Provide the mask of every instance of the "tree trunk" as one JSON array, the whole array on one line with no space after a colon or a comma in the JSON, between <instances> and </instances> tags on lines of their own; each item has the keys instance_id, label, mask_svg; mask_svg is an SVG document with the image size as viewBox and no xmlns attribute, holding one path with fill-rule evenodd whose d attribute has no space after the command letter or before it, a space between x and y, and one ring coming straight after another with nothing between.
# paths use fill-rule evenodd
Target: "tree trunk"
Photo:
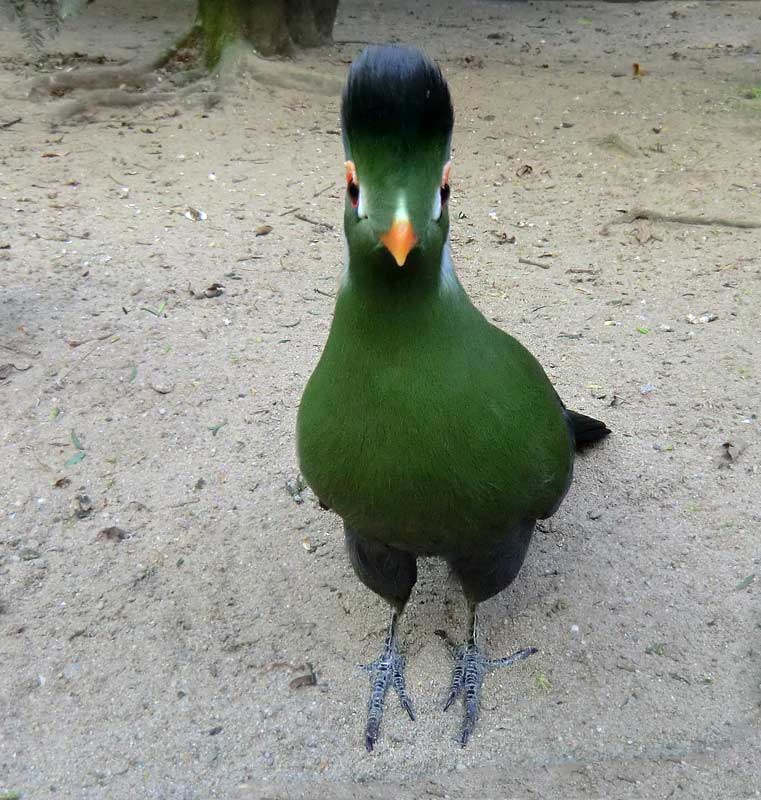
<instances>
[{"instance_id":1,"label":"tree trunk","mask_svg":"<svg viewBox=\"0 0 761 800\"><path fill-rule=\"evenodd\" d=\"M225 48L236 42L245 42L264 56L291 53L294 46L305 47L318 46L330 41L339 0L199 0L198 19L206 64L210 69L217 65Z\"/></svg>"}]
</instances>

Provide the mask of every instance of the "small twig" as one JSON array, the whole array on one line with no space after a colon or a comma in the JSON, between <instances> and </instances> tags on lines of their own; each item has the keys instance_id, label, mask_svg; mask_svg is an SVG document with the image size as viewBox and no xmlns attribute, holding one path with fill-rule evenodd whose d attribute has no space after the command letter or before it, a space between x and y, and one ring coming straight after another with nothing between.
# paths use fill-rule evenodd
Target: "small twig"
<instances>
[{"instance_id":1,"label":"small twig","mask_svg":"<svg viewBox=\"0 0 761 800\"><path fill-rule=\"evenodd\" d=\"M280 213L278 216L281 217L288 215L300 210L300 207L293 207L291 208L286 210Z\"/></svg>"},{"instance_id":2,"label":"small twig","mask_svg":"<svg viewBox=\"0 0 761 800\"><path fill-rule=\"evenodd\" d=\"M335 182L331 182L326 186L313 194L313 198L316 198L335 186Z\"/></svg>"},{"instance_id":3,"label":"small twig","mask_svg":"<svg viewBox=\"0 0 761 800\"><path fill-rule=\"evenodd\" d=\"M533 266L538 267L544 269L550 269L550 265L546 263L535 261L521 257L519 257L518 260L519 263Z\"/></svg>"},{"instance_id":4,"label":"small twig","mask_svg":"<svg viewBox=\"0 0 761 800\"><path fill-rule=\"evenodd\" d=\"M171 509L178 508L190 505L199 503L201 499L190 499L165 506L165 508L169 508Z\"/></svg>"},{"instance_id":5,"label":"small twig","mask_svg":"<svg viewBox=\"0 0 761 800\"><path fill-rule=\"evenodd\" d=\"M641 208L622 213L620 217L615 218L604 225L601 231L602 235L608 235L610 226L616 224L627 224L639 219L647 219L653 221L669 222L678 224L708 226L714 226L731 227L743 229L754 229L761 228L761 222L734 219L723 217L705 217L694 215L664 214L655 210Z\"/></svg>"},{"instance_id":6,"label":"small twig","mask_svg":"<svg viewBox=\"0 0 761 800\"><path fill-rule=\"evenodd\" d=\"M305 215L297 213L293 215L300 220L321 228L328 230L333 230L334 226L329 223L317 221L307 217Z\"/></svg>"},{"instance_id":7,"label":"small twig","mask_svg":"<svg viewBox=\"0 0 761 800\"><path fill-rule=\"evenodd\" d=\"M16 118L7 122L0 123L0 129L8 129L14 125L22 121L21 117Z\"/></svg>"},{"instance_id":8,"label":"small twig","mask_svg":"<svg viewBox=\"0 0 761 800\"><path fill-rule=\"evenodd\" d=\"M35 352L29 351L10 345L0 342L0 348L21 355L31 358L38 357L42 352L39 350Z\"/></svg>"},{"instance_id":9,"label":"small twig","mask_svg":"<svg viewBox=\"0 0 761 800\"><path fill-rule=\"evenodd\" d=\"M72 372L75 369L81 365L83 361L89 357L99 346L98 342L88 351L74 364L59 378L60 382L64 381Z\"/></svg>"}]
</instances>

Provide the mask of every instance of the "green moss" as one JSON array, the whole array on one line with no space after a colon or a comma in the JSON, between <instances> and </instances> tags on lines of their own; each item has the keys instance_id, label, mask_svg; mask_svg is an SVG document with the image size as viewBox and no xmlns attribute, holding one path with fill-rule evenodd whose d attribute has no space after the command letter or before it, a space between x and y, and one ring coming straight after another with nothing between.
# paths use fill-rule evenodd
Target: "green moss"
<instances>
[{"instance_id":1,"label":"green moss","mask_svg":"<svg viewBox=\"0 0 761 800\"><path fill-rule=\"evenodd\" d=\"M220 65L227 52L244 44L264 55L287 52L290 47L284 0L215 0L199 0L197 19L203 42L203 57L207 68L213 69Z\"/></svg>"},{"instance_id":2,"label":"green moss","mask_svg":"<svg viewBox=\"0 0 761 800\"><path fill-rule=\"evenodd\" d=\"M239 10L236 5L225 0L199 0L198 13L198 20L203 39L203 57L207 68L213 69L219 62L226 45L240 37L241 33Z\"/></svg>"}]
</instances>

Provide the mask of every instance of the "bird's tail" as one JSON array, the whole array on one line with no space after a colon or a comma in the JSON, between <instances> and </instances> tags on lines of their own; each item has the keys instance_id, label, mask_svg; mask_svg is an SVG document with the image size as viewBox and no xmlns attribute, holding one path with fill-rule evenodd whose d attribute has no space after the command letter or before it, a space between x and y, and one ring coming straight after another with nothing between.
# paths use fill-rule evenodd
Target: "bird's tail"
<instances>
[{"instance_id":1,"label":"bird's tail","mask_svg":"<svg viewBox=\"0 0 761 800\"><path fill-rule=\"evenodd\" d=\"M565 415L574 437L576 449L582 449L602 439L611 433L604 422L569 409L565 409Z\"/></svg>"}]
</instances>

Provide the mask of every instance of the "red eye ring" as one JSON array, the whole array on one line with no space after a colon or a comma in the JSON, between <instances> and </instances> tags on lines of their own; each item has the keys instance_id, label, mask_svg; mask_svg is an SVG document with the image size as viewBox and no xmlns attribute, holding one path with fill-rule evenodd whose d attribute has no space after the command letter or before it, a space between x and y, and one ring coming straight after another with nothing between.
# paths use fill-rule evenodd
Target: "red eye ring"
<instances>
[{"instance_id":1,"label":"red eye ring","mask_svg":"<svg viewBox=\"0 0 761 800\"><path fill-rule=\"evenodd\" d=\"M359 203L359 187L357 183L353 180L349 180L347 184L347 190L352 207L356 209Z\"/></svg>"},{"instance_id":2,"label":"red eye ring","mask_svg":"<svg viewBox=\"0 0 761 800\"><path fill-rule=\"evenodd\" d=\"M348 160L345 163L347 187L347 191L353 208L357 210L359 202L359 184L358 184L356 168L353 161Z\"/></svg>"},{"instance_id":3,"label":"red eye ring","mask_svg":"<svg viewBox=\"0 0 761 800\"><path fill-rule=\"evenodd\" d=\"M448 182L441 185L440 191L441 205L445 206L450 196L450 186Z\"/></svg>"}]
</instances>

